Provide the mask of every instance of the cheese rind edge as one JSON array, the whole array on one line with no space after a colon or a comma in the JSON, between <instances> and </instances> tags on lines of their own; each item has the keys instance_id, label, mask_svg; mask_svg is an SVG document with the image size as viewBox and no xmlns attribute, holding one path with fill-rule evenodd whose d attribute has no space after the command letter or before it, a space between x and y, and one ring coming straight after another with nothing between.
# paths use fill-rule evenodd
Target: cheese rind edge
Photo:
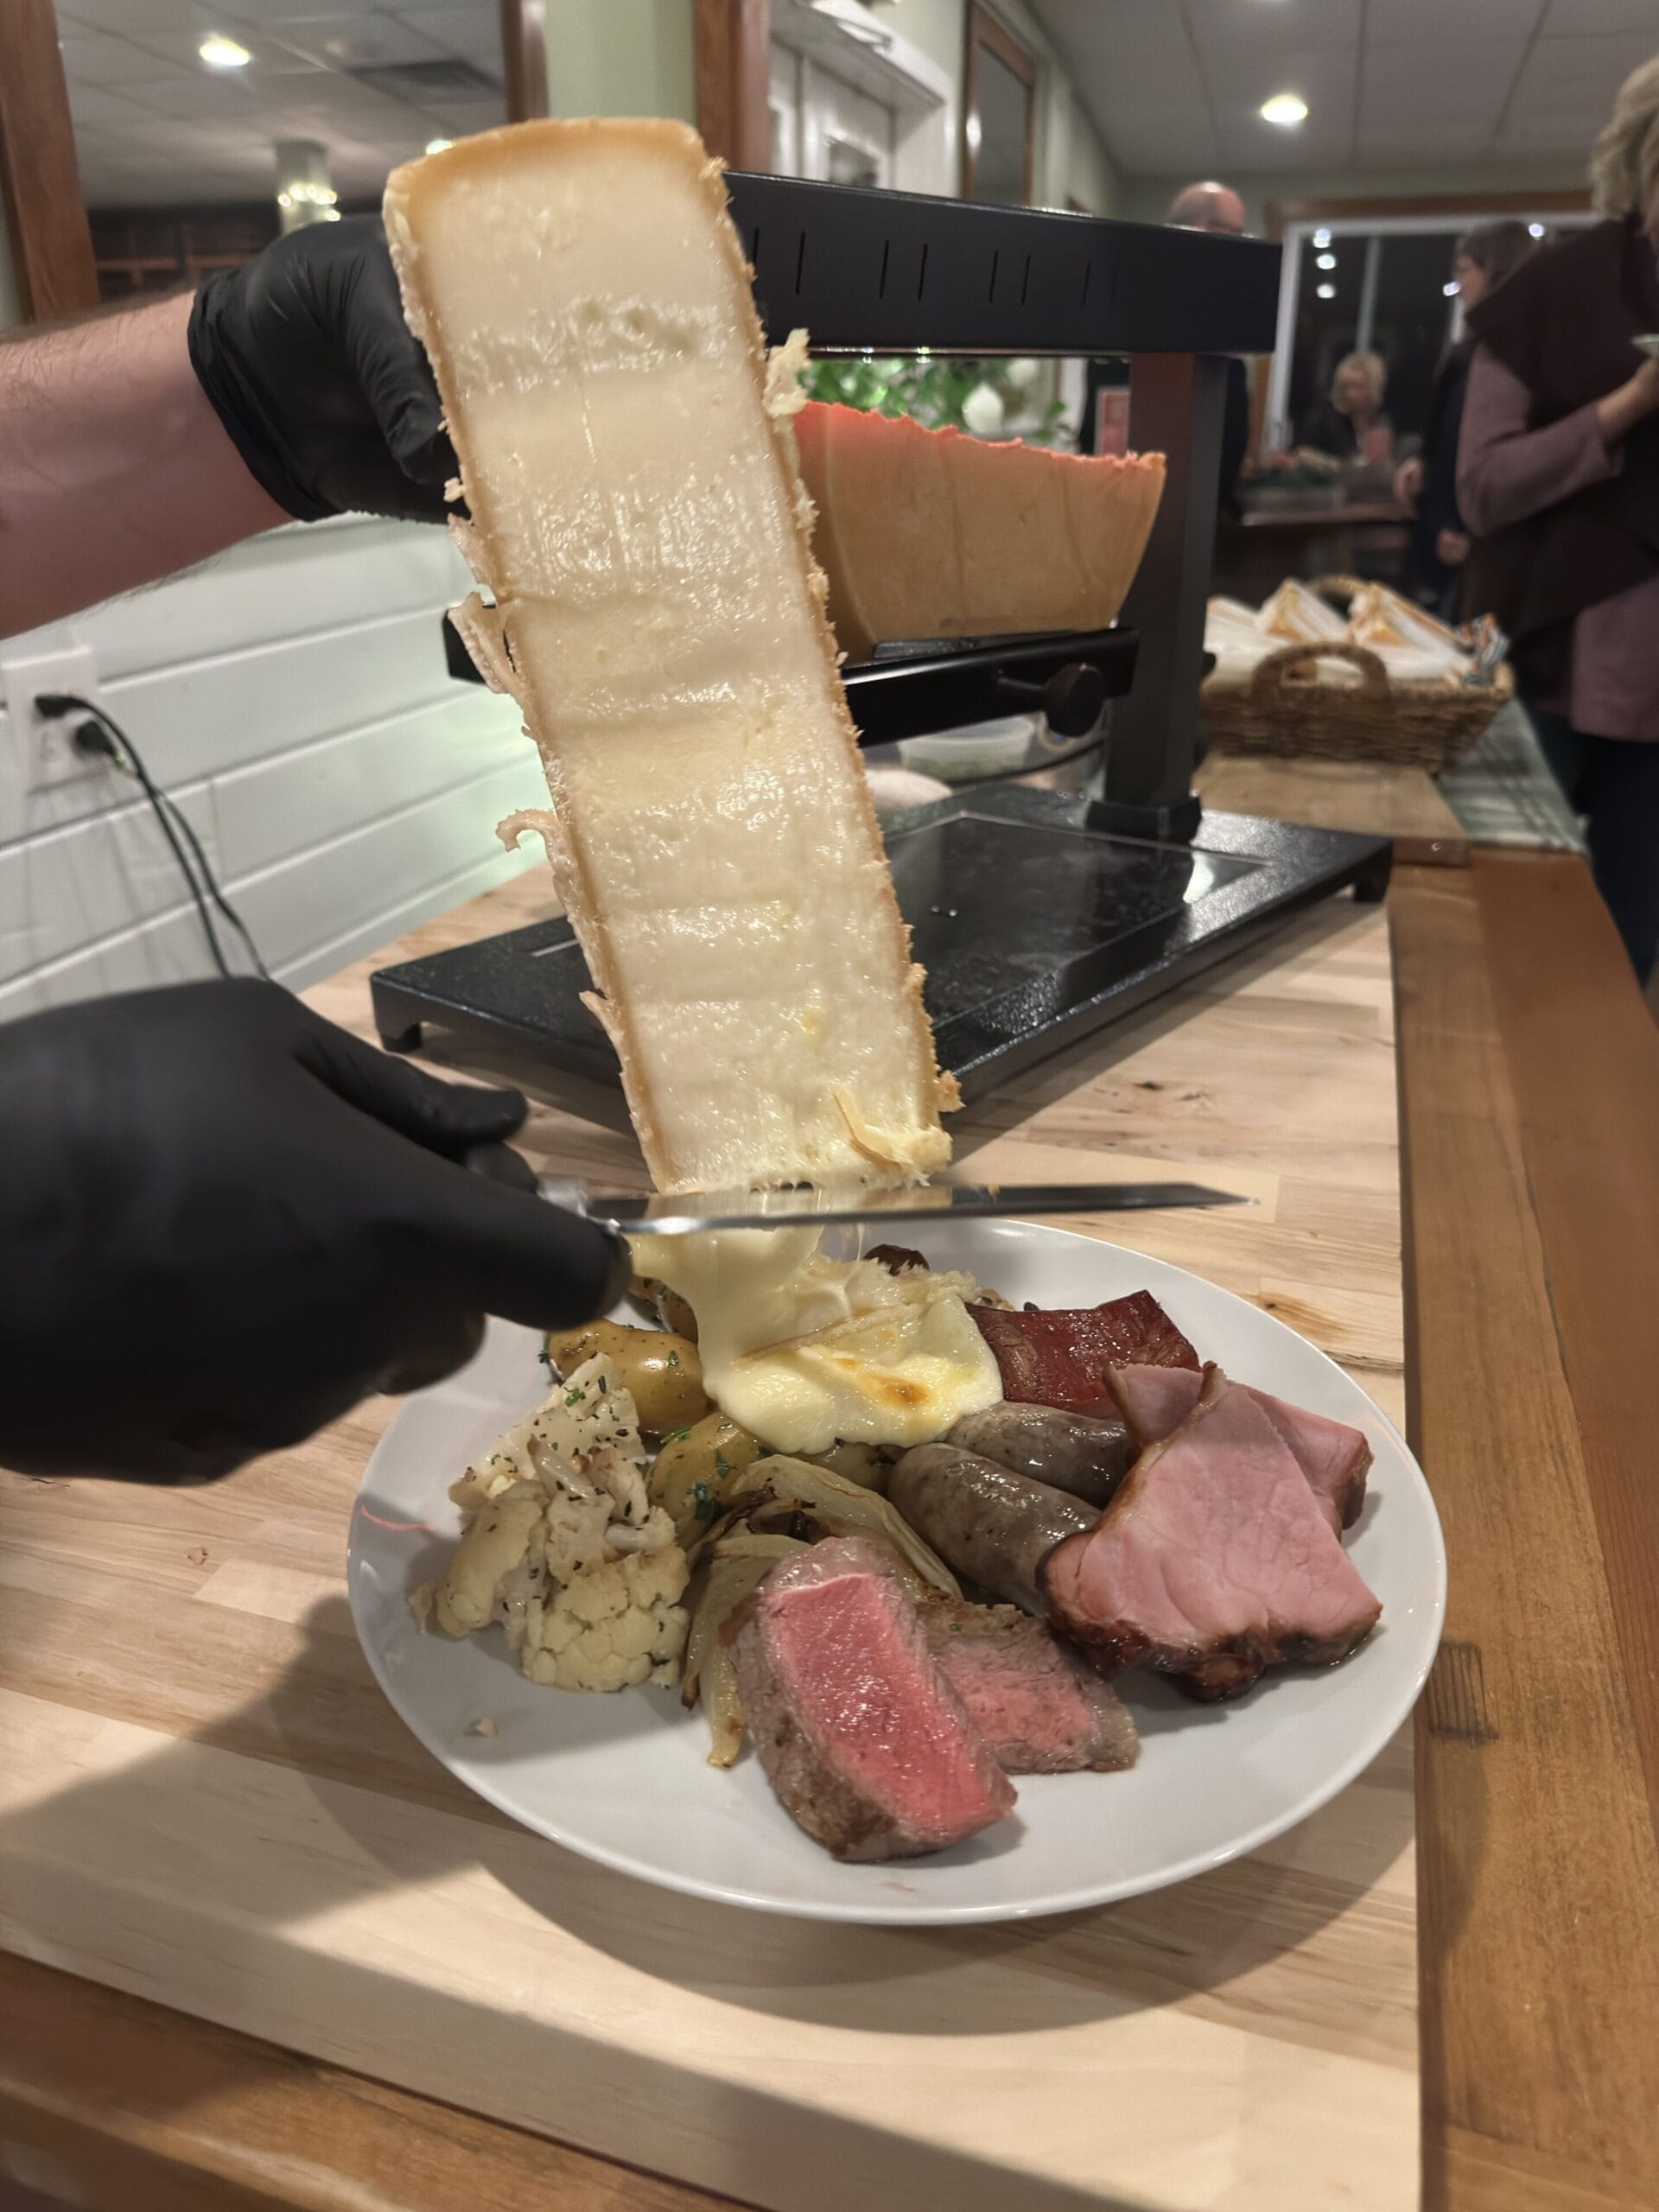
<instances>
[{"instance_id":1,"label":"cheese rind edge","mask_svg":"<svg viewBox=\"0 0 1659 2212\"><path fill-rule=\"evenodd\" d=\"M796 463L788 363L768 365L741 251L726 210L721 173L687 125L647 122L543 122L494 130L393 172L385 195L386 229L410 325L431 358L449 421L470 518L451 523L457 543L494 607L469 601L467 632L488 642L489 674L516 696L541 755L558 823L546 841L555 883L588 959L595 989L590 1003L617 1048L631 1112L654 1181L667 1190L713 1182L912 1179L944 1165L950 1149L938 1114L957 1102L954 1080L938 1071L905 925L899 914L823 612L826 585L810 551L812 510ZM835 918L845 944L855 942L862 1019L849 1046L852 1009L833 1007L823 1018L855 1064L839 1068L829 1046L779 1113L772 1132L748 1130L746 1157L703 1142L671 1093L659 1040L641 1033L628 982L671 969L677 912L617 913L615 867L608 887L595 880L613 860L593 797L607 775L626 776L641 741L639 728L606 741L597 707L575 715L550 701L550 665L569 664L584 613L522 569L542 549L493 512L487 422L481 434L455 354L472 334L444 325L426 240L442 231L444 195L499 182L507 207L518 163L579 162L594 151L671 178L683 202L699 194L720 269L719 315L735 319L751 386L735 402L756 409L792 535L805 608L787 605L794 574L779 585L781 664L776 684L760 701L766 728L741 742L759 745L800 725L802 786L823 804L823 868L835 868L848 912ZM698 721L698 706L662 742L716 757L727 734ZM741 1029L741 989L711 1002L711 1027ZM712 408L734 397L730 376L702 394ZM577 389L604 404L601 378ZM617 925L639 941L618 951ZM713 988L737 989L741 969ZM671 604L661 626L677 639ZM798 1108L798 1145L787 1126Z\"/></svg>"}]
</instances>

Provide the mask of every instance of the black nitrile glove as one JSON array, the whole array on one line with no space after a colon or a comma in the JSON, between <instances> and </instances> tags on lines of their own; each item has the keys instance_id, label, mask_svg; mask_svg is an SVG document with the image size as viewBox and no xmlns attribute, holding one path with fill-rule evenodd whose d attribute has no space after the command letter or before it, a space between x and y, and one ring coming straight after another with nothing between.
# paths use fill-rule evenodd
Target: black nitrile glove
<instances>
[{"instance_id":1,"label":"black nitrile glove","mask_svg":"<svg viewBox=\"0 0 1659 2212\"><path fill-rule=\"evenodd\" d=\"M296 1443L375 1389L411 1389L448 1373L473 1354L490 1313L539 1328L570 1325L605 1312L626 1286L626 1243L617 1236L458 1162L483 1146L477 1165L529 1175L503 1143L526 1113L521 1093L450 1085L354 1039L275 985L239 979L120 996L42 1014L0 1028L0 1462L35 1473L104 1474L158 1481L212 1478L259 1452Z\"/></svg>"},{"instance_id":2,"label":"black nitrile glove","mask_svg":"<svg viewBox=\"0 0 1659 2212\"><path fill-rule=\"evenodd\" d=\"M274 500L302 521L350 510L432 522L445 518L444 485L458 470L426 355L406 326L382 226L370 216L306 226L279 238L248 264L210 275L197 293L188 327L188 348L198 379L251 473Z\"/></svg>"}]
</instances>

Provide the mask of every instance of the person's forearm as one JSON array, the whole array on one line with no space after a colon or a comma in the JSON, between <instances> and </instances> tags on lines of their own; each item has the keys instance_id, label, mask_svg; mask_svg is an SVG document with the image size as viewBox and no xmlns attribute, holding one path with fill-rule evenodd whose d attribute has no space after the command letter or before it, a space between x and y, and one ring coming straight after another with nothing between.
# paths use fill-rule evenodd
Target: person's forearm
<instances>
[{"instance_id":1,"label":"person's forearm","mask_svg":"<svg viewBox=\"0 0 1659 2212\"><path fill-rule=\"evenodd\" d=\"M191 299L182 296L55 330L20 334L0 344L0 635L10 635L168 574L289 518L251 476L200 389L186 350Z\"/></svg>"}]
</instances>

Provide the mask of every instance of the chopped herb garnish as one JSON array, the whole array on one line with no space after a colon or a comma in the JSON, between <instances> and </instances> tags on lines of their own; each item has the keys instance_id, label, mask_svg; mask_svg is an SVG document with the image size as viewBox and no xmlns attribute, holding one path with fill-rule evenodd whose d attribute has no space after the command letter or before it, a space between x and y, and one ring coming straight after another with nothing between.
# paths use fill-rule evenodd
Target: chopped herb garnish
<instances>
[{"instance_id":1,"label":"chopped herb garnish","mask_svg":"<svg viewBox=\"0 0 1659 2212\"><path fill-rule=\"evenodd\" d=\"M664 1434L661 1443L664 1447L684 1440L690 1433L690 1427L683 1427Z\"/></svg>"},{"instance_id":2,"label":"chopped herb garnish","mask_svg":"<svg viewBox=\"0 0 1659 2212\"><path fill-rule=\"evenodd\" d=\"M679 1363L678 1354L671 1349L666 1355L665 1364L671 1367L678 1367Z\"/></svg>"},{"instance_id":3,"label":"chopped herb garnish","mask_svg":"<svg viewBox=\"0 0 1659 2212\"><path fill-rule=\"evenodd\" d=\"M721 1478L729 1477L734 1471L730 1463L721 1451L716 1448L715 1458L715 1472Z\"/></svg>"},{"instance_id":4,"label":"chopped herb garnish","mask_svg":"<svg viewBox=\"0 0 1659 2212\"><path fill-rule=\"evenodd\" d=\"M699 1482L694 1485L693 1495L696 1516L699 1522L706 1525L717 1516L720 1510L719 1502L711 1486L705 1483Z\"/></svg>"},{"instance_id":5,"label":"chopped herb garnish","mask_svg":"<svg viewBox=\"0 0 1659 2212\"><path fill-rule=\"evenodd\" d=\"M587 1395L586 1386L578 1386L566 1393L563 1402L565 1407L569 1408L584 1401Z\"/></svg>"}]
</instances>

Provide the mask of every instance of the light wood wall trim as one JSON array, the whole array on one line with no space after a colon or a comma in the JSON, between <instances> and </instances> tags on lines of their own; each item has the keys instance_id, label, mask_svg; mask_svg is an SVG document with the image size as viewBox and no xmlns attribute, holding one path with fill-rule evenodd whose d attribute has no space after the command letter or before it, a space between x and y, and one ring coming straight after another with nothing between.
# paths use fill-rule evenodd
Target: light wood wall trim
<instances>
[{"instance_id":1,"label":"light wood wall trim","mask_svg":"<svg viewBox=\"0 0 1659 2212\"><path fill-rule=\"evenodd\" d=\"M770 0L696 0L695 41L697 125L709 152L736 169L766 171L771 168L771 130L768 93L770 65Z\"/></svg>"},{"instance_id":2,"label":"light wood wall trim","mask_svg":"<svg viewBox=\"0 0 1659 2212\"><path fill-rule=\"evenodd\" d=\"M0 41L0 189L18 287L26 318L38 321L60 320L97 308L100 294L79 178L53 0L4 0Z\"/></svg>"}]
</instances>

